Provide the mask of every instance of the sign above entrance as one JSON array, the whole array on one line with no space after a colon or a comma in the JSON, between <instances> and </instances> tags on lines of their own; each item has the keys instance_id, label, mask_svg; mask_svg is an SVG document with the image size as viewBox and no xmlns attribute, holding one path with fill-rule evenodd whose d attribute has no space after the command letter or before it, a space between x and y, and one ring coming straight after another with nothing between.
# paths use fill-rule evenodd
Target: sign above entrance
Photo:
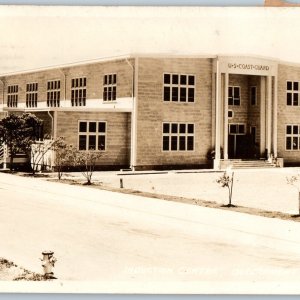
<instances>
[{"instance_id":1,"label":"sign above entrance","mask_svg":"<svg viewBox=\"0 0 300 300\"><path fill-rule=\"evenodd\" d=\"M277 62L269 60L249 57L219 57L215 59L214 65L216 70L216 63L219 59L219 70L221 73L238 74L256 75L261 76L277 76Z\"/></svg>"}]
</instances>

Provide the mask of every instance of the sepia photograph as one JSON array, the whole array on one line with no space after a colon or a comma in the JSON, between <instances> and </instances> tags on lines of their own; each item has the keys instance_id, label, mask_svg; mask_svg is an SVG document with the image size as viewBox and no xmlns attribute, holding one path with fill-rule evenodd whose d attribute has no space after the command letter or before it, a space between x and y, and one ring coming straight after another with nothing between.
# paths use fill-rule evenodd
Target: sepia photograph
<instances>
[{"instance_id":1,"label":"sepia photograph","mask_svg":"<svg viewBox=\"0 0 300 300\"><path fill-rule=\"evenodd\" d=\"M266 0L259 6L246 7L154 6L79 6L0 5L0 154L0 293L15 293L196 294L299 294L300 258L300 4L295 1Z\"/></svg>"}]
</instances>

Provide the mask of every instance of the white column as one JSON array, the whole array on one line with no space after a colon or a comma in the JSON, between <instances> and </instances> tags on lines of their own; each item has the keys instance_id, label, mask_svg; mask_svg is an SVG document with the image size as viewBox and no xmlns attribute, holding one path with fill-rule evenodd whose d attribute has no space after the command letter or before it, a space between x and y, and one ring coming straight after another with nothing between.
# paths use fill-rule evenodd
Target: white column
<instances>
[{"instance_id":1,"label":"white column","mask_svg":"<svg viewBox=\"0 0 300 300\"><path fill-rule=\"evenodd\" d=\"M266 120L265 99L266 95L265 88L265 77L262 76L261 78L260 87L260 151L261 155L264 155L266 146L266 134L265 136L266 130Z\"/></svg>"},{"instance_id":2,"label":"white column","mask_svg":"<svg viewBox=\"0 0 300 300\"><path fill-rule=\"evenodd\" d=\"M225 73L225 77L224 94L224 159L227 160L228 158L228 92L229 78L229 74L227 73Z\"/></svg>"},{"instance_id":3,"label":"white column","mask_svg":"<svg viewBox=\"0 0 300 300\"><path fill-rule=\"evenodd\" d=\"M133 109L131 114L132 116L131 120L132 124L131 123L132 128L131 135L132 133L131 140L131 167L132 171L135 171L135 169L137 162L137 111L138 87L138 59L136 56L134 66L133 86L132 89L133 89L132 93L133 97Z\"/></svg>"},{"instance_id":4,"label":"white column","mask_svg":"<svg viewBox=\"0 0 300 300\"><path fill-rule=\"evenodd\" d=\"M215 169L219 169L220 155L220 131L221 111L221 75L219 72L219 61L217 61L216 80L216 126L215 131L216 129L215 152L215 158L214 167Z\"/></svg>"},{"instance_id":5,"label":"white column","mask_svg":"<svg viewBox=\"0 0 300 300\"><path fill-rule=\"evenodd\" d=\"M274 76L274 88L273 93L274 97L273 104L273 147L274 157L276 158L278 154L277 151L277 112L278 100L277 87L278 89L277 80L277 76Z\"/></svg>"},{"instance_id":6,"label":"white column","mask_svg":"<svg viewBox=\"0 0 300 300\"><path fill-rule=\"evenodd\" d=\"M272 108L271 104L272 100L272 78L271 76L267 76L267 154L269 159L271 152L271 143L272 123L271 125L272 119Z\"/></svg>"}]
</instances>

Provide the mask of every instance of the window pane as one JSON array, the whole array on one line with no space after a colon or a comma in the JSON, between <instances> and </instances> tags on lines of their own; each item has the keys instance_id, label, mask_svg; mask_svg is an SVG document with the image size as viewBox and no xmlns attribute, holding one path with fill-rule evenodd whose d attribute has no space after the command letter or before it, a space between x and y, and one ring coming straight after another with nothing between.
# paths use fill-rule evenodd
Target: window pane
<instances>
[{"instance_id":1,"label":"window pane","mask_svg":"<svg viewBox=\"0 0 300 300\"><path fill-rule=\"evenodd\" d=\"M89 122L89 132L96 132L96 122Z\"/></svg>"},{"instance_id":2,"label":"window pane","mask_svg":"<svg viewBox=\"0 0 300 300\"><path fill-rule=\"evenodd\" d=\"M294 93L293 97L294 95L293 104L294 106L298 106L298 93Z\"/></svg>"},{"instance_id":3,"label":"window pane","mask_svg":"<svg viewBox=\"0 0 300 300\"><path fill-rule=\"evenodd\" d=\"M180 91L180 101L182 102L186 102L186 88L182 88L181 86Z\"/></svg>"},{"instance_id":4,"label":"window pane","mask_svg":"<svg viewBox=\"0 0 300 300\"><path fill-rule=\"evenodd\" d=\"M186 78L187 80L187 76L185 75L181 75L180 78L180 84L185 85L186 85L187 81Z\"/></svg>"},{"instance_id":5,"label":"window pane","mask_svg":"<svg viewBox=\"0 0 300 300\"><path fill-rule=\"evenodd\" d=\"M230 133L237 133L237 125L233 124L231 124L230 127Z\"/></svg>"},{"instance_id":6,"label":"window pane","mask_svg":"<svg viewBox=\"0 0 300 300\"><path fill-rule=\"evenodd\" d=\"M242 134L245 133L245 126L243 125L239 125L238 128L238 133Z\"/></svg>"},{"instance_id":7,"label":"window pane","mask_svg":"<svg viewBox=\"0 0 300 300\"><path fill-rule=\"evenodd\" d=\"M104 84L106 85L108 81L108 76L106 74L104 77Z\"/></svg>"},{"instance_id":8,"label":"window pane","mask_svg":"<svg viewBox=\"0 0 300 300\"><path fill-rule=\"evenodd\" d=\"M234 98L240 98L240 88L238 87L234 87Z\"/></svg>"},{"instance_id":9,"label":"window pane","mask_svg":"<svg viewBox=\"0 0 300 300\"><path fill-rule=\"evenodd\" d=\"M174 123L172 123L171 126L171 132L174 133L178 133L178 124Z\"/></svg>"},{"instance_id":10,"label":"window pane","mask_svg":"<svg viewBox=\"0 0 300 300\"><path fill-rule=\"evenodd\" d=\"M94 135L90 135L89 138L89 145L88 149L91 150L96 150L96 136Z\"/></svg>"},{"instance_id":11,"label":"window pane","mask_svg":"<svg viewBox=\"0 0 300 300\"><path fill-rule=\"evenodd\" d=\"M177 136L172 136L171 139L171 150L176 151L177 149Z\"/></svg>"},{"instance_id":12,"label":"window pane","mask_svg":"<svg viewBox=\"0 0 300 300\"><path fill-rule=\"evenodd\" d=\"M172 87L172 101L178 101L178 88L176 87Z\"/></svg>"},{"instance_id":13,"label":"window pane","mask_svg":"<svg viewBox=\"0 0 300 300\"><path fill-rule=\"evenodd\" d=\"M165 151L169 151L170 150L169 147L169 136L163 136L163 150Z\"/></svg>"},{"instance_id":14,"label":"window pane","mask_svg":"<svg viewBox=\"0 0 300 300\"><path fill-rule=\"evenodd\" d=\"M194 102L194 88L189 88L188 91L188 102Z\"/></svg>"},{"instance_id":15,"label":"window pane","mask_svg":"<svg viewBox=\"0 0 300 300\"><path fill-rule=\"evenodd\" d=\"M299 126L295 125L293 127L293 134L298 134L298 127Z\"/></svg>"},{"instance_id":16,"label":"window pane","mask_svg":"<svg viewBox=\"0 0 300 300\"><path fill-rule=\"evenodd\" d=\"M106 131L106 123L104 122L99 122L98 125L98 132L102 132L105 133Z\"/></svg>"},{"instance_id":17,"label":"window pane","mask_svg":"<svg viewBox=\"0 0 300 300\"><path fill-rule=\"evenodd\" d=\"M194 150L194 137L192 136L188 136L187 139L187 150L191 151Z\"/></svg>"},{"instance_id":18,"label":"window pane","mask_svg":"<svg viewBox=\"0 0 300 300\"><path fill-rule=\"evenodd\" d=\"M292 94L291 93L287 93L287 105L292 105Z\"/></svg>"},{"instance_id":19,"label":"window pane","mask_svg":"<svg viewBox=\"0 0 300 300\"><path fill-rule=\"evenodd\" d=\"M179 77L177 74L173 74L172 77L172 84L177 84L179 83L178 79L179 80L178 76Z\"/></svg>"},{"instance_id":20,"label":"window pane","mask_svg":"<svg viewBox=\"0 0 300 300\"><path fill-rule=\"evenodd\" d=\"M79 150L86 150L86 136L82 135L80 135L79 138Z\"/></svg>"},{"instance_id":21,"label":"window pane","mask_svg":"<svg viewBox=\"0 0 300 300\"><path fill-rule=\"evenodd\" d=\"M86 132L87 130L87 122L80 122L79 125L79 132Z\"/></svg>"},{"instance_id":22,"label":"window pane","mask_svg":"<svg viewBox=\"0 0 300 300\"><path fill-rule=\"evenodd\" d=\"M190 85L194 85L195 83L195 76L191 75L188 77L188 84Z\"/></svg>"},{"instance_id":23,"label":"window pane","mask_svg":"<svg viewBox=\"0 0 300 300\"><path fill-rule=\"evenodd\" d=\"M188 133L190 134L194 133L194 124L188 124Z\"/></svg>"},{"instance_id":24,"label":"window pane","mask_svg":"<svg viewBox=\"0 0 300 300\"><path fill-rule=\"evenodd\" d=\"M187 149L184 148L186 148L185 144L185 140L186 140L185 136L180 136L179 139L179 150L183 151Z\"/></svg>"},{"instance_id":25,"label":"window pane","mask_svg":"<svg viewBox=\"0 0 300 300\"><path fill-rule=\"evenodd\" d=\"M292 126L288 125L286 128L286 134L291 134L292 130Z\"/></svg>"},{"instance_id":26,"label":"window pane","mask_svg":"<svg viewBox=\"0 0 300 300\"><path fill-rule=\"evenodd\" d=\"M291 150L292 149L291 146L291 137L287 137L286 140L286 148L287 150Z\"/></svg>"},{"instance_id":27,"label":"window pane","mask_svg":"<svg viewBox=\"0 0 300 300\"><path fill-rule=\"evenodd\" d=\"M298 137L293 137L293 150L297 150L298 148Z\"/></svg>"},{"instance_id":28,"label":"window pane","mask_svg":"<svg viewBox=\"0 0 300 300\"><path fill-rule=\"evenodd\" d=\"M163 133L169 133L170 131L170 124L168 123L164 123L163 126Z\"/></svg>"},{"instance_id":29,"label":"window pane","mask_svg":"<svg viewBox=\"0 0 300 300\"><path fill-rule=\"evenodd\" d=\"M179 132L181 133L185 133L186 131L186 124L180 124L179 127Z\"/></svg>"},{"instance_id":30,"label":"window pane","mask_svg":"<svg viewBox=\"0 0 300 300\"><path fill-rule=\"evenodd\" d=\"M98 150L105 150L106 145L105 136L103 135L99 135L98 138Z\"/></svg>"},{"instance_id":31,"label":"window pane","mask_svg":"<svg viewBox=\"0 0 300 300\"><path fill-rule=\"evenodd\" d=\"M298 92L299 84L298 82L294 82L293 84L293 88L296 92L297 90Z\"/></svg>"},{"instance_id":32,"label":"window pane","mask_svg":"<svg viewBox=\"0 0 300 300\"><path fill-rule=\"evenodd\" d=\"M164 74L164 83L166 84L170 84L170 74Z\"/></svg>"},{"instance_id":33,"label":"window pane","mask_svg":"<svg viewBox=\"0 0 300 300\"><path fill-rule=\"evenodd\" d=\"M287 90L292 90L292 82L291 81L287 81Z\"/></svg>"},{"instance_id":34,"label":"window pane","mask_svg":"<svg viewBox=\"0 0 300 300\"><path fill-rule=\"evenodd\" d=\"M164 87L164 101L170 101L170 87Z\"/></svg>"}]
</instances>

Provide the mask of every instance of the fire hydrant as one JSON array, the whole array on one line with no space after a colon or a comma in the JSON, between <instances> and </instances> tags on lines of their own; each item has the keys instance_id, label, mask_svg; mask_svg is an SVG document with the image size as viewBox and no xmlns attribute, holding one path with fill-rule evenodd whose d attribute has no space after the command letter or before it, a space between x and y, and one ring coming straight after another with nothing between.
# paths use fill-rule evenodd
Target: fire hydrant
<instances>
[{"instance_id":1,"label":"fire hydrant","mask_svg":"<svg viewBox=\"0 0 300 300\"><path fill-rule=\"evenodd\" d=\"M58 260L53 256L54 252L52 251L44 251L42 252L43 258L41 259L42 263L42 266L44 270L44 274L45 278L54 278L54 274L52 270L52 267L53 269L55 262Z\"/></svg>"}]
</instances>

